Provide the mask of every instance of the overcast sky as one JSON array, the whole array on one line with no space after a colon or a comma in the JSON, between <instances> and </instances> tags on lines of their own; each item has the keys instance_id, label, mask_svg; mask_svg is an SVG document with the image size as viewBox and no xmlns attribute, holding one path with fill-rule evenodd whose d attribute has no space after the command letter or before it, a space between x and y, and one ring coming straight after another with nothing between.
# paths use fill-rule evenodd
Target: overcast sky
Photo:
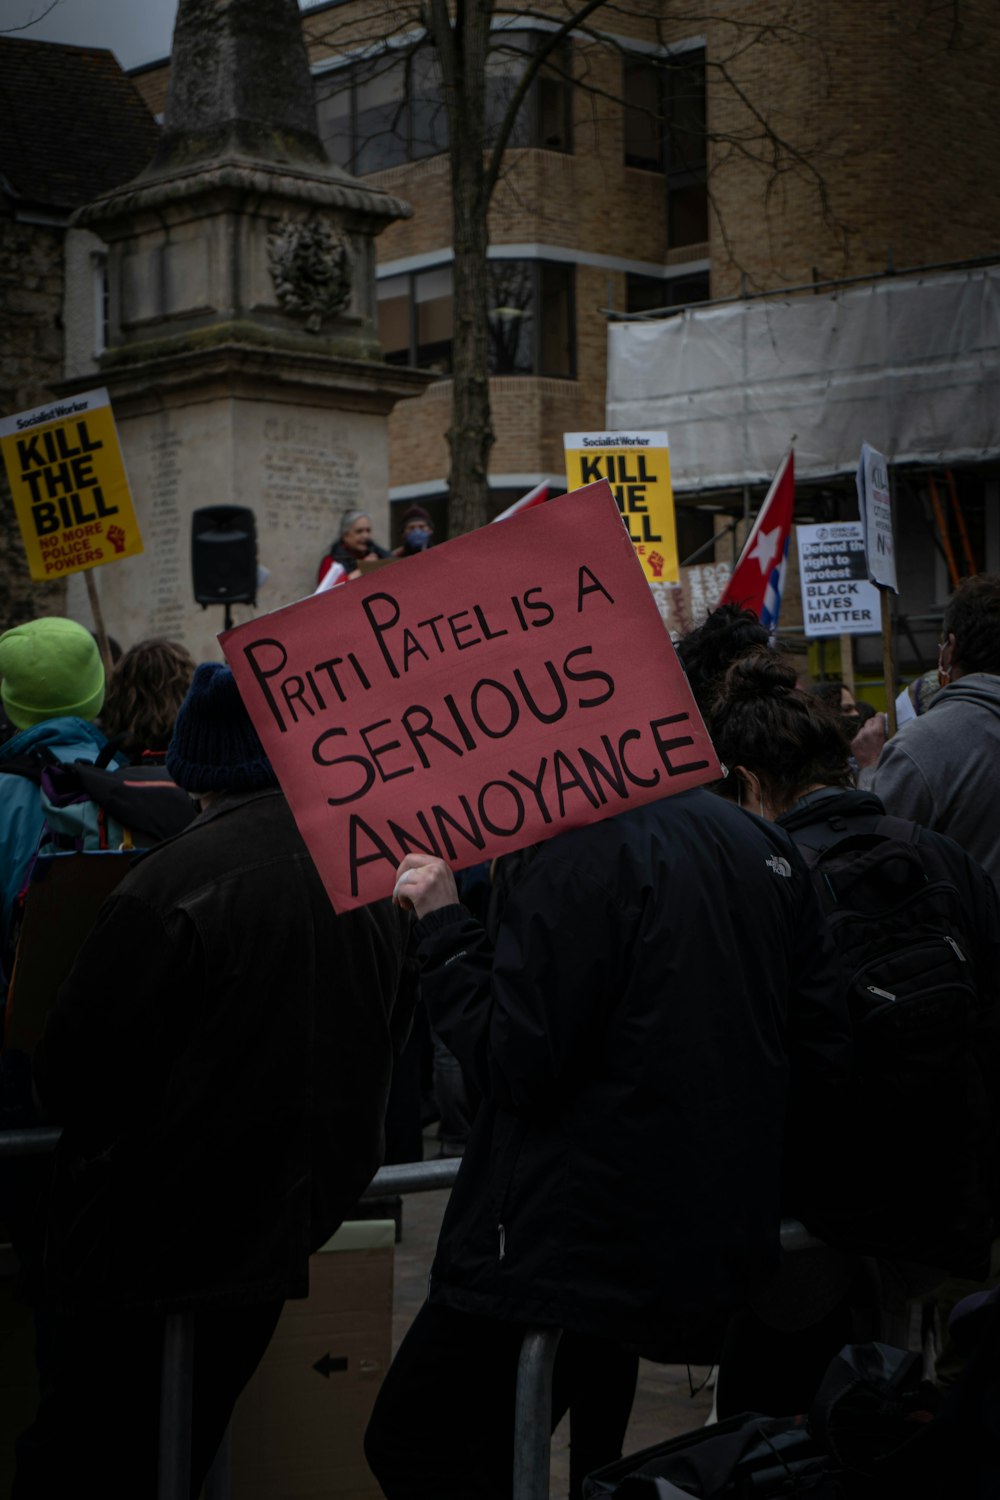
<instances>
[{"instance_id":1,"label":"overcast sky","mask_svg":"<svg viewBox=\"0 0 1000 1500\"><path fill-rule=\"evenodd\" d=\"M0 34L9 34L31 39L111 49L125 69L162 59L169 54L177 0L54 0L0 0ZM301 9L309 9L317 0L300 0Z\"/></svg>"}]
</instances>

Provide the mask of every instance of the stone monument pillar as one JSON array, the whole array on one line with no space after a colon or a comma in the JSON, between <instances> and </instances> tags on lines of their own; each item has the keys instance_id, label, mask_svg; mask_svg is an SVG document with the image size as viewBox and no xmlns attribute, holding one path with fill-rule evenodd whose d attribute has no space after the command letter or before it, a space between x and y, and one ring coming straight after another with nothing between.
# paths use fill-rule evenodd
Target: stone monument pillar
<instances>
[{"instance_id":1,"label":"stone monument pillar","mask_svg":"<svg viewBox=\"0 0 1000 1500\"><path fill-rule=\"evenodd\" d=\"M65 383L64 392L104 383L109 388L146 550L143 556L96 570L108 630L126 644L153 633L183 640L198 659L217 657L223 610L194 604L190 560L191 513L196 508L221 502L249 506L256 514L260 562L271 574L253 607L235 606L235 621L282 606L312 591L316 567L344 507L362 507L371 514L377 541L388 540L387 415L398 399L421 393L429 376L384 363L375 330L374 237L392 220L410 214L409 205L331 165L319 140L306 50L296 0L179 0L164 134L156 156L140 176L80 211L78 221L107 242L111 330L100 376ZM80 575L71 581L68 610L85 622L89 616Z\"/></svg>"}]
</instances>

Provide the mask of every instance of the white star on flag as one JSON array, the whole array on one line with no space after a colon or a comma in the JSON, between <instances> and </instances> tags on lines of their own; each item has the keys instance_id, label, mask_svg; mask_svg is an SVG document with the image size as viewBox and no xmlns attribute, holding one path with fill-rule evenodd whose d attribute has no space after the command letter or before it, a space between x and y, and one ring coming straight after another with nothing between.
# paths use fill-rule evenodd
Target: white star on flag
<instances>
[{"instance_id":1,"label":"white star on flag","mask_svg":"<svg viewBox=\"0 0 1000 1500\"><path fill-rule=\"evenodd\" d=\"M782 529L780 525L769 531L761 531L758 536L754 547L748 555L758 561L761 574L765 575L769 570L778 548Z\"/></svg>"},{"instance_id":2,"label":"white star on flag","mask_svg":"<svg viewBox=\"0 0 1000 1500\"><path fill-rule=\"evenodd\" d=\"M752 610L770 631L776 629L786 568L788 547L793 519L794 495L794 456L790 448L776 473L747 540L720 601Z\"/></svg>"}]
</instances>

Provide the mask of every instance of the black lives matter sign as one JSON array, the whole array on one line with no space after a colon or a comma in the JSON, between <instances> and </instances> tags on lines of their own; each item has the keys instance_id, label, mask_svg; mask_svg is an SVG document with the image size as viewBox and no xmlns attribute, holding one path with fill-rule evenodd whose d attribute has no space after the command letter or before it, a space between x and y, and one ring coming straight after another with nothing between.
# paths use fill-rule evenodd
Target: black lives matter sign
<instances>
[{"instance_id":1,"label":"black lives matter sign","mask_svg":"<svg viewBox=\"0 0 1000 1500\"><path fill-rule=\"evenodd\" d=\"M880 630L880 606L877 588L868 581L864 536L861 522L841 522L819 525L800 525L796 527L805 635L810 639L850 634L878 634Z\"/></svg>"}]
</instances>

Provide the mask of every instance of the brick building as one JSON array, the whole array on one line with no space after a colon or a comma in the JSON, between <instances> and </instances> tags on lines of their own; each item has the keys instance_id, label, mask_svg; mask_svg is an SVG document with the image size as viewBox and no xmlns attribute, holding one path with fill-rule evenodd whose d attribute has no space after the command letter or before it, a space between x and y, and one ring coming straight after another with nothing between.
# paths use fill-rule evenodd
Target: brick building
<instances>
[{"instance_id":1,"label":"brick building","mask_svg":"<svg viewBox=\"0 0 1000 1500\"><path fill-rule=\"evenodd\" d=\"M1000 27L987 0L968 0L959 8L830 5L823 0L677 8L667 0L638 0L634 7L599 7L557 48L527 93L490 213L491 392L496 441L489 464L492 501L498 510L543 477L562 481L561 433L604 425L608 313L618 316L792 288L809 297L811 287L997 254L1000 164L993 146L1000 128ZM393 225L378 241L381 339L389 359L419 364L441 375L421 399L400 404L391 419L391 496L396 514L412 499L429 505L444 532L450 376L452 230L446 132L433 51L419 44L418 14L374 0L334 0L304 10L322 134L333 158L414 204L414 218ZM517 18L494 19L488 109L497 116L534 51L576 7L545 0ZM759 499L765 474L747 471L740 486L708 495L678 478L679 551L682 559ZM1000 565L994 474L982 466L955 475L982 564ZM934 614L951 584L922 522L908 542L920 589L910 613ZM850 511L852 486L833 475L799 497L803 517L832 518ZM152 110L163 109L166 66L134 75Z\"/></svg>"},{"instance_id":2,"label":"brick building","mask_svg":"<svg viewBox=\"0 0 1000 1500\"><path fill-rule=\"evenodd\" d=\"M496 441L490 461L491 498L497 511L544 477L562 482L561 433L605 424L608 319L771 293L796 298L905 270L987 258L998 252L1000 96L993 85L1000 59L1000 28L986 0L965 0L960 8L831 6L823 0L676 8L667 0L636 0L634 7L599 7L554 50L527 92L490 212L491 392ZM335 161L415 205L414 217L391 226L378 240L380 335L389 360L419 365L440 375L421 398L398 405L391 418L391 497L396 518L413 499L430 506L441 537L448 530L445 485L450 396L452 230L446 131L433 52L421 39L417 14L379 0L329 0L304 8L321 133ZM576 9L557 0L543 0L527 13L495 20L488 104L495 119L535 53ZM759 465L716 494L677 475L680 557L690 555L731 519L738 524L760 497L766 473ZM912 513L903 549L916 591L907 608L929 636L951 580L924 520L928 492L915 471L904 477ZM996 475L989 460L953 470L979 567L1000 565ZM830 519L850 513L853 485L833 473L799 493L801 518ZM154 115L164 108L169 66L167 59L131 75ZM919 630L911 656L926 654Z\"/></svg>"},{"instance_id":3,"label":"brick building","mask_svg":"<svg viewBox=\"0 0 1000 1500\"><path fill-rule=\"evenodd\" d=\"M136 174L152 156L160 131L141 97L109 51L35 42L15 37L0 37L0 308L0 412L11 413L35 407L52 397L52 385L71 370L96 369L104 321L104 246L95 236L68 227L73 210ZM41 585L30 582L5 476L0 470L0 628L46 611L61 613L65 584Z\"/></svg>"}]
</instances>

